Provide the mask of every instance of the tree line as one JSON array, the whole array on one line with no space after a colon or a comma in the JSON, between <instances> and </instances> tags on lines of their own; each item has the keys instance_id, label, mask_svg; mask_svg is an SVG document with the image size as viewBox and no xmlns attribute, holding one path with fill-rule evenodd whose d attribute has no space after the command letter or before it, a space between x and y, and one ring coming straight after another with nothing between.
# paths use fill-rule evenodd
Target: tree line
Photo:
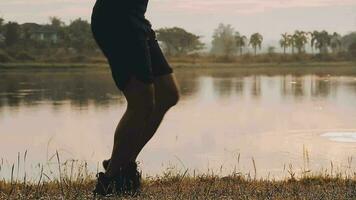
<instances>
[{"instance_id":1,"label":"tree line","mask_svg":"<svg viewBox=\"0 0 356 200\"><path fill-rule=\"evenodd\" d=\"M287 54L287 50L290 49L291 54L303 54L307 53L306 48L310 44L311 54L326 54L331 53L335 54L348 52L355 56L356 36L356 32L351 33L343 36L335 32L331 34L325 30L308 32L306 31L297 30L293 33L282 33L279 42L280 47L283 49L283 55ZM257 55L257 51L261 50L264 37L259 33L254 33L249 36L243 35L236 31L234 29L231 25L220 24L218 28L214 31L211 54L219 54L228 57L236 54L243 55L243 49L250 47L253 49L254 55ZM269 53L273 53L277 47L269 46L268 51ZM250 53L247 49L246 53Z\"/></svg>"},{"instance_id":2,"label":"tree line","mask_svg":"<svg viewBox=\"0 0 356 200\"><path fill-rule=\"evenodd\" d=\"M72 21L67 25L57 17L50 17L50 23L41 25L34 23L25 23L20 25L16 22L10 22L4 23L4 19L0 19L0 48L3 61L12 59L19 60L34 60L38 57L58 56L80 54L91 54L97 47L95 42L92 37L90 26L89 22L80 18Z\"/></svg>"},{"instance_id":3,"label":"tree line","mask_svg":"<svg viewBox=\"0 0 356 200\"><path fill-rule=\"evenodd\" d=\"M342 51L342 36L335 32L332 34L330 34L326 31L320 31L306 32L297 30L294 34L290 34L286 33L282 34L282 38L280 41L280 45L284 50L285 55L287 48L291 48L293 54L296 48L298 53L305 53L305 47L309 42L313 54L316 48L321 54L327 54L330 48L334 54L338 53L338 52Z\"/></svg>"},{"instance_id":4,"label":"tree line","mask_svg":"<svg viewBox=\"0 0 356 200\"><path fill-rule=\"evenodd\" d=\"M67 24L57 17L49 17L49 23L45 24L27 23L21 24L9 21L5 23L4 19L0 18L0 62L23 61L55 61L64 60L72 62L79 61L87 61L87 58L96 58L102 55L93 38L89 22L80 18L74 20ZM221 57L227 60L231 58L247 55L252 55L257 56L263 45L264 38L261 34L257 32L250 35L244 35L237 31L230 25L221 23L214 31L211 43L211 48L207 50L207 45L201 41L202 37L178 27L156 29L157 39L165 53L168 57L201 56L212 56ZM356 32L342 36L336 32L330 33L324 30L310 32L298 30L292 33L283 33L280 38L279 45L282 50L283 55L292 54L290 55L310 54L306 49L311 49L311 54L326 55L330 54L339 55L346 55L350 57L356 57ZM267 55L275 54L276 46L268 46L267 51Z\"/></svg>"}]
</instances>

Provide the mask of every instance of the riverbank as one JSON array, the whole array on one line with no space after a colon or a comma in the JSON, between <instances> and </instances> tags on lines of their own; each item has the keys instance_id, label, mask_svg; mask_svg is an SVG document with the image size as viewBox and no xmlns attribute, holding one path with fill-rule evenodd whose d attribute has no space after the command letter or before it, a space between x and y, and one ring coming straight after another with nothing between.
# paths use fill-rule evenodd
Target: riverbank
<instances>
[{"instance_id":1,"label":"riverbank","mask_svg":"<svg viewBox=\"0 0 356 200\"><path fill-rule=\"evenodd\" d=\"M237 174L221 178L213 175L202 175L193 177L183 174L167 174L161 177L151 178L144 179L142 192L140 196L133 198L134 197L124 199L346 199L356 199L356 177L343 178L335 176L324 175L306 176L298 180L292 177L285 180L278 181L270 180L256 180L252 178L248 178ZM40 182L31 184L6 182L0 181L0 199L92 199L92 192L95 182L92 178L80 177L76 180L72 181L68 178L64 178L47 182ZM111 199L121 199L116 197Z\"/></svg>"},{"instance_id":2,"label":"riverbank","mask_svg":"<svg viewBox=\"0 0 356 200\"><path fill-rule=\"evenodd\" d=\"M199 63L177 62L169 62L173 68L201 68L205 69L218 68L239 68L243 69L248 68L285 68L289 67L298 68L304 68L319 67L328 68L345 67L349 67L356 68L356 62L296 62L274 63L245 63L247 64L230 62L228 63L223 63L203 62ZM0 69L55 69L53 68L60 69L83 68L101 68L109 66L104 63L0 63Z\"/></svg>"}]
</instances>

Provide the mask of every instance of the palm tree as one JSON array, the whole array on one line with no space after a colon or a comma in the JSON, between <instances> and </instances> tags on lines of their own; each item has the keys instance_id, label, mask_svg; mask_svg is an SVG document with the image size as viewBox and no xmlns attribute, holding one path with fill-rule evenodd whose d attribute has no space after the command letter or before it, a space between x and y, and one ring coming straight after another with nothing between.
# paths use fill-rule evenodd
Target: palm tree
<instances>
[{"instance_id":1,"label":"palm tree","mask_svg":"<svg viewBox=\"0 0 356 200\"><path fill-rule=\"evenodd\" d=\"M303 31L297 31L299 30L295 31L294 35L293 35L295 47L297 48L298 52L298 54L302 53L302 51L305 51L305 44L308 42L307 33Z\"/></svg>"},{"instance_id":2,"label":"palm tree","mask_svg":"<svg viewBox=\"0 0 356 200\"><path fill-rule=\"evenodd\" d=\"M280 43L281 49L282 47L284 51L284 55L286 54L286 50L290 45L290 37L288 33L281 34L282 36L282 38L279 43Z\"/></svg>"},{"instance_id":3,"label":"palm tree","mask_svg":"<svg viewBox=\"0 0 356 200\"><path fill-rule=\"evenodd\" d=\"M310 36L310 42L311 46L312 54L314 54L314 49L318 33L318 31L314 31L312 32L308 32L308 33Z\"/></svg>"},{"instance_id":4,"label":"palm tree","mask_svg":"<svg viewBox=\"0 0 356 200\"><path fill-rule=\"evenodd\" d=\"M292 54L294 54L295 50L295 44L296 40L295 35L288 35L288 39L289 45L291 48Z\"/></svg>"},{"instance_id":5,"label":"palm tree","mask_svg":"<svg viewBox=\"0 0 356 200\"><path fill-rule=\"evenodd\" d=\"M251 45L254 49L255 55L257 55L257 46L260 50L261 49L263 38L263 36L262 35L258 33L255 33L251 35L249 45Z\"/></svg>"},{"instance_id":6,"label":"palm tree","mask_svg":"<svg viewBox=\"0 0 356 200\"><path fill-rule=\"evenodd\" d=\"M331 42L331 36L326 30L320 32L314 31L315 35L315 39L314 39L313 43L318 50L319 48L319 52L322 54L327 54L328 52L328 47L330 46Z\"/></svg>"},{"instance_id":7,"label":"palm tree","mask_svg":"<svg viewBox=\"0 0 356 200\"><path fill-rule=\"evenodd\" d=\"M332 50L334 54L338 53L341 47L341 39L342 39L341 35L335 32L334 32L332 36L331 35L330 45Z\"/></svg>"},{"instance_id":8,"label":"palm tree","mask_svg":"<svg viewBox=\"0 0 356 200\"><path fill-rule=\"evenodd\" d=\"M243 49L247 44L247 37L243 35L240 35L239 31L238 33L237 31L235 36L236 44L236 45L240 52L240 55L242 55L242 51Z\"/></svg>"}]
</instances>

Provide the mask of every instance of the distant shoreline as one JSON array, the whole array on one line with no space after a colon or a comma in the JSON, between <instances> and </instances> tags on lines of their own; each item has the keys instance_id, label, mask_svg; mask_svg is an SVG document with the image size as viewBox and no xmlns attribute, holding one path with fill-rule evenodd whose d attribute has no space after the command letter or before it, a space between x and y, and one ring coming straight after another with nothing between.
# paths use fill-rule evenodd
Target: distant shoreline
<instances>
[{"instance_id":1,"label":"distant shoreline","mask_svg":"<svg viewBox=\"0 0 356 200\"><path fill-rule=\"evenodd\" d=\"M176 68L276 68L295 67L301 67L305 68L312 67L355 67L356 69L356 62L348 62L342 61L344 62L296 62L274 63L194 63L172 63L172 65Z\"/></svg>"},{"instance_id":2,"label":"distant shoreline","mask_svg":"<svg viewBox=\"0 0 356 200\"><path fill-rule=\"evenodd\" d=\"M294 67L305 68L320 67L324 68L337 67L341 67L356 68L356 62L346 61L341 62L295 62L273 63L229 63L207 62L196 63L182 62L169 62L173 68L191 68L198 69L233 68L244 68L242 69L251 68L287 68ZM86 68L101 68L109 66L105 63L0 63L0 69L53 69L53 68L57 69Z\"/></svg>"}]
</instances>

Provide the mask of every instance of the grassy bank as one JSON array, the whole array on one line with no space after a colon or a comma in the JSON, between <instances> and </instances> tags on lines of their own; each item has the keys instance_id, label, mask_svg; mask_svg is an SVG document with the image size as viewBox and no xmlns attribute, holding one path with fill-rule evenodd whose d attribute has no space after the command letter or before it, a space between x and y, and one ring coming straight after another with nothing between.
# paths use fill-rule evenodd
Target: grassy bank
<instances>
[{"instance_id":1,"label":"grassy bank","mask_svg":"<svg viewBox=\"0 0 356 200\"><path fill-rule=\"evenodd\" d=\"M248 200L253 199L275 199L286 200L293 199L297 200L302 199L309 199L352 200L356 199L356 172L352 161L352 157L349 157L346 164L335 164L330 160L330 168L322 168L318 170L311 170L310 165L309 154L307 150L303 150L303 165L300 169L290 164L284 166L283 173L284 175L278 178L273 178L269 174L265 177L257 177L258 170L252 157L254 169L250 172L244 172L238 171L236 167L229 175L221 175L221 170L216 172L210 170L206 173L198 173L194 170L170 166L159 175L153 176L144 175L142 182L142 191L139 196L133 197L111 197L110 199L219 199L244 199ZM58 152L51 156L47 162L43 164L37 164L35 172L30 172L37 175L30 177L26 171L27 150L23 157L18 153L17 163L11 165L5 164L2 159L0 166L0 171L2 175L6 173L6 168L10 166L10 177L5 179L1 176L0 183L0 199L22 199L26 200L39 199L66 199L70 200L83 199L93 199L92 191L96 183L94 172L90 170L86 161L72 160L61 161L60 157ZM238 155L237 167L240 163L240 155ZM95 171L99 171L98 166Z\"/></svg>"},{"instance_id":2,"label":"grassy bank","mask_svg":"<svg viewBox=\"0 0 356 200\"><path fill-rule=\"evenodd\" d=\"M247 178L237 174L225 177L219 177L212 175L189 176L183 173L181 174L167 174L161 177L151 178L146 178L143 183L143 190L140 196L134 198L125 197L128 199L284 199L326 199L335 200L347 199L349 200L356 199L356 177L345 178L334 176L322 175L306 176L299 179L291 178L284 180L277 181L271 180L258 180ZM29 184L23 183L0 182L0 199L92 199L91 191L96 183L90 178L83 177L73 181L66 179L57 180L46 182L41 182ZM120 199L114 197L110 199Z\"/></svg>"},{"instance_id":3,"label":"grassy bank","mask_svg":"<svg viewBox=\"0 0 356 200\"><path fill-rule=\"evenodd\" d=\"M252 172L245 173L235 170L229 175L222 176L215 172L210 170L204 174L198 174L194 171L186 169L179 169L173 166L166 169L161 175L151 176L143 176L143 182L142 191L139 196L133 197L111 197L108 199L220 199L244 199L248 200L253 199L279 199L283 200L292 199L309 199L352 200L356 199L356 172L352 164L352 156L348 160L348 164L338 166L331 162L330 169L326 168L319 171L312 171L309 167L309 156L305 150L304 167L297 171L291 164L285 169L285 176L276 179L269 176L265 177L257 177L257 170L255 164ZM93 199L92 191L96 183L94 173L89 171L87 162L75 160L60 161L58 152L45 164L38 164L39 173L37 178L29 178L24 170L24 176L21 178L18 170L26 165L26 154L25 152L23 166L19 165L21 158L18 154L18 164L13 164L11 168L11 177L0 180L0 199L66 199L70 200L83 199ZM0 165L0 171L5 165Z\"/></svg>"},{"instance_id":4,"label":"grassy bank","mask_svg":"<svg viewBox=\"0 0 356 200\"><path fill-rule=\"evenodd\" d=\"M189 63L191 62L170 62L171 66L175 68L285 68L289 67L302 68L321 67L325 68L350 67L356 67L356 62L341 61L339 62L299 62L277 63L248 63L244 64L236 62L221 63L209 62ZM0 69L47 69L47 68L51 69L56 68L61 69L61 68L65 69L78 68L101 68L109 66L105 63L0 63Z\"/></svg>"}]
</instances>

